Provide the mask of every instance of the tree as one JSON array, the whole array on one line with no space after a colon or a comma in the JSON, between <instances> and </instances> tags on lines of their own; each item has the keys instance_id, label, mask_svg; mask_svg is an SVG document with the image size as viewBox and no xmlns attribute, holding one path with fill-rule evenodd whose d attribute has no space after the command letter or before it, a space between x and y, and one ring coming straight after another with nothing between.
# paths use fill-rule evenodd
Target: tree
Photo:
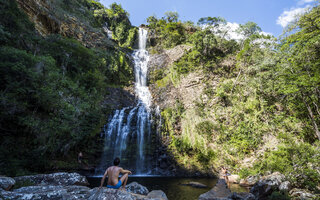
<instances>
[{"instance_id":1,"label":"tree","mask_svg":"<svg viewBox=\"0 0 320 200\"><path fill-rule=\"evenodd\" d=\"M239 29L238 31L243 34L247 37L249 37L254 34L256 34L262 31L260 27L254 22L250 22L250 21L243 25L240 25Z\"/></svg>"},{"instance_id":2,"label":"tree","mask_svg":"<svg viewBox=\"0 0 320 200\"><path fill-rule=\"evenodd\" d=\"M176 12L168 11L170 12L166 12L165 15L165 20L168 22L178 22L179 14Z\"/></svg>"},{"instance_id":3,"label":"tree","mask_svg":"<svg viewBox=\"0 0 320 200\"><path fill-rule=\"evenodd\" d=\"M151 15L153 16L149 16L147 19L147 23L148 23L150 28L153 29L155 29L157 25L158 20L155 15Z\"/></svg>"},{"instance_id":4,"label":"tree","mask_svg":"<svg viewBox=\"0 0 320 200\"><path fill-rule=\"evenodd\" d=\"M278 92L287 95L287 101L294 104L294 109L300 117L309 118L309 124L314 130L315 135L320 141L320 133L319 129L320 123L320 70L319 66L320 62L320 15L320 6L315 7L300 18L292 27L296 28L295 32L282 40L280 49L283 56L282 63L278 65Z\"/></svg>"},{"instance_id":5,"label":"tree","mask_svg":"<svg viewBox=\"0 0 320 200\"><path fill-rule=\"evenodd\" d=\"M226 24L226 20L222 17L204 17L199 19L197 24L200 25L213 25L215 27L220 25L221 24Z\"/></svg>"}]
</instances>

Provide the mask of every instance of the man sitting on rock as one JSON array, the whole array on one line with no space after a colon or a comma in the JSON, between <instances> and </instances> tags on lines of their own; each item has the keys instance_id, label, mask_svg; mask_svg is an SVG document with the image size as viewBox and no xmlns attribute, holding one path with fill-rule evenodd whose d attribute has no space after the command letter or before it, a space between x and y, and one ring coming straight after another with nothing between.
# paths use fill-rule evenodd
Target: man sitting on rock
<instances>
[{"instance_id":1,"label":"man sitting on rock","mask_svg":"<svg viewBox=\"0 0 320 200\"><path fill-rule=\"evenodd\" d=\"M128 174L132 174L131 171L127 170L125 170L122 168L117 166L120 164L120 160L117 156L114 161L114 166L109 167L105 172L105 173L101 181L100 189L103 186L106 176L108 176L107 188L119 189L122 186L120 185L124 185L122 187L125 191L125 187L128 179ZM121 173L123 174L119 181L118 179L119 175L119 174Z\"/></svg>"}]
</instances>

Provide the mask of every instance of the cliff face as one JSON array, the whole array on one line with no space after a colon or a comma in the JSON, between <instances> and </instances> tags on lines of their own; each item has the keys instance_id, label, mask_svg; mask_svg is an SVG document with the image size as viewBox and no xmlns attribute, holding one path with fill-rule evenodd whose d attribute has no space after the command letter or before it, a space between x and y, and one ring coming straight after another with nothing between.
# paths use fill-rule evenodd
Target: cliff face
<instances>
[{"instance_id":1,"label":"cliff face","mask_svg":"<svg viewBox=\"0 0 320 200\"><path fill-rule=\"evenodd\" d=\"M135 105L135 96L133 95L132 84L134 78L132 60L129 55L130 46L120 46L119 41L109 39L103 25L107 16L97 18L94 14L94 5L98 5L98 9L105 11L108 9L98 2L89 0L6 0L1 2L0 11L1 46L0 44L1 82L0 91L4 94L3 99L0 103L1 111L1 121L0 125L4 131L0 136L0 151L4 153L0 155L0 173L11 175L43 172L53 170L78 168L76 157L80 148L91 167L100 161L100 154L103 147L103 140L100 136L101 130L110 115L115 109ZM120 23L114 21L113 28L120 27ZM110 8L109 10L117 14L117 10ZM121 19L128 20L127 16L123 15ZM131 40L135 39L133 34ZM126 36L124 31L122 36ZM15 141L13 145L10 141Z\"/></svg>"},{"instance_id":2,"label":"cliff face","mask_svg":"<svg viewBox=\"0 0 320 200\"><path fill-rule=\"evenodd\" d=\"M99 47L114 46L115 43L108 38L108 34L107 29L101 28L93 28L86 20L82 20L76 16L69 12L64 11L60 6L61 6L57 0L17 0L18 4L23 11L29 16L29 18L35 25L36 30L43 36L46 36L52 34L61 34L61 35L69 38L73 38L79 41L87 47ZM86 14L86 8L82 8L78 8L78 12Z\"/></svg>"}]
</instances>

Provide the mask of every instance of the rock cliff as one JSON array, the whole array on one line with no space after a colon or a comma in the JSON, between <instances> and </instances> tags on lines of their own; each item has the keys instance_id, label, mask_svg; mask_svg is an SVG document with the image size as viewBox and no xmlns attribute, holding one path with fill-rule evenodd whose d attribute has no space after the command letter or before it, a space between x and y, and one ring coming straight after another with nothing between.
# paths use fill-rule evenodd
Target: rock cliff
<instances>
[{"instance_id":1,"label":"rock cliff","mask_svg":"<svg viewBox=\"0 0 320 200\"><path fill-rule=\"evenodd\" d=\"M83 20L75 15L60 8L61 7L66 5L60 5L64 3L56 0L17 0L18 4L23 11L28 14L29 18L35 25L36 30L43 36L51 34L61 34L61 35L69 38L73 38L79 41L87 47L112 47L116 44L112 40L108 39L108 33L106 29L100 28L94 28L90 25L88 21L84 19ZM80 7L79 6L78 11L84 15L86 14L88 8Z\"/></svg>"}]
</instances>

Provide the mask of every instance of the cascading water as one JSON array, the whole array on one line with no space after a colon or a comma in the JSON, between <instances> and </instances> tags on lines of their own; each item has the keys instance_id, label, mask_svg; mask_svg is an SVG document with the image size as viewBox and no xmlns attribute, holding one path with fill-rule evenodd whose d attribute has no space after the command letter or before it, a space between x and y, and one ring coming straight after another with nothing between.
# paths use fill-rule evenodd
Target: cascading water
<instances>
[{"instance_id":1,"label":"cascading water","mask_svg":"<svg viewBox=\"0 0 320 200\"><path fill-rule=\"evenodd\" d=\"M132 56L134 59L135 83L135 92L139 100L137 106L132 108L126 107L120 110L116 110L113 115L108 124L104 126L105 142L100 166L97 172L98 174L102 174L105 169L112 164L114 157L120 157L122 167L132 170L136 174L153 174L152 168L154 163L152 160L153 152L154 148L150 143L152 139L151 130L151 117L150 113L151 99L151 95L147 85L147 78L149 55L146 49L147 34L148 34L147 30L140 28L139 31L139 49L134 51Z\"/></svg>"}]
</instances>

